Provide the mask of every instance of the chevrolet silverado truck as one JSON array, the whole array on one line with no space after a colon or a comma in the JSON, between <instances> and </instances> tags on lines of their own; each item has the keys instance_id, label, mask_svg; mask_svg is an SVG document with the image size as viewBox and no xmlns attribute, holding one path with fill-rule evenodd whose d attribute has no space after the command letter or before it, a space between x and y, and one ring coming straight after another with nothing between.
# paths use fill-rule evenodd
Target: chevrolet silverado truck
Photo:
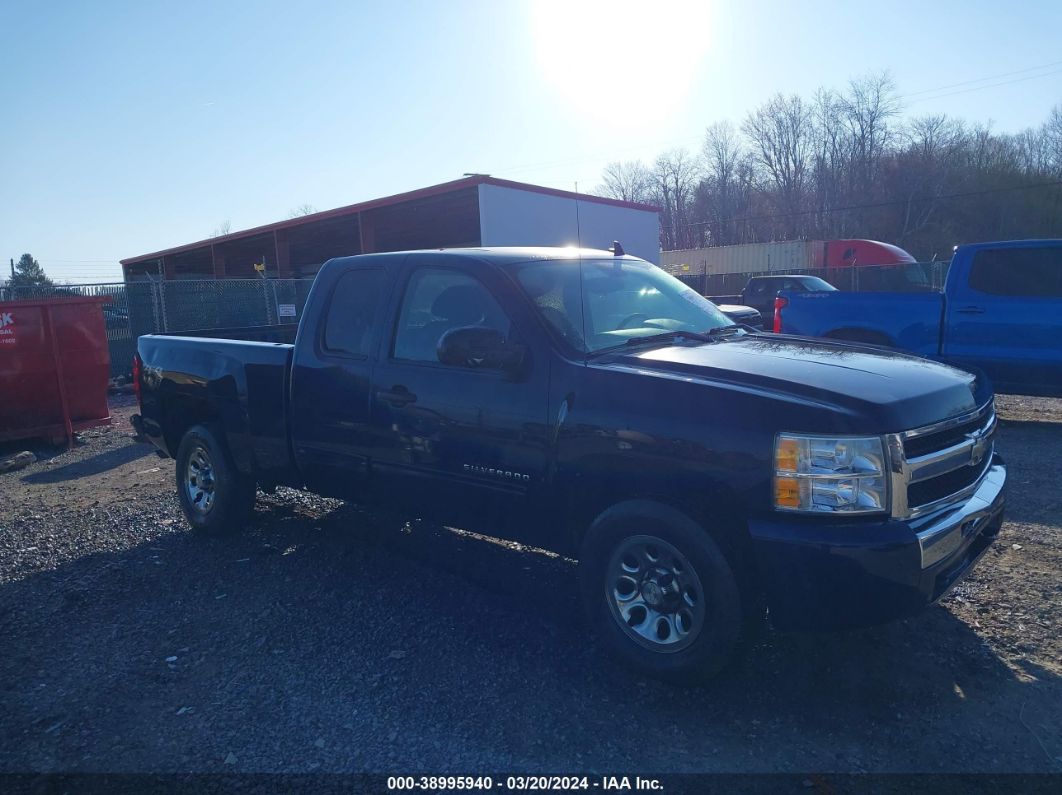
<instances>
[{"instance_id":1,"label":"chevrolet silverado truck","mask_svg":"<svg viewBox=\"0 0 1062 795\"><path fill-rule=\"evenodd\" d=\"M594 627L626 661L658 677L684 680L718 671L766 614L780 628L818 629L882 622L915 613L944 595L985 553L1002 525L1006 469L994 450L995 417L990 386L975 374L907 354L840 342L761 334L730 322L715 305L657 267L634 257L590 249L455 249L351 256L328 261L316 277L293 340L284 328L201 336L142 335L134 365L140 408L133 425L175 463L177 494L191 528L207 533L232 532L251 519L256 491L283 485L399 510L435 522L532 544L579 559L582 602Z\"/></svg>"},{"instance_id":2,"label":"chevrolet silverado truck","mask_svg":"<svg viewBox=\"0 0 1062 795\"><path fill-rule=\"evenodd\" d=\"M969 369L983 371L999 392L1062 397L1062 240L1027 240L976 244L959 247L954 253L943 291L921 293L781 292L775 303L775 330L794 334L854 341L903 349Z\"/></svg>"}]
</instances>

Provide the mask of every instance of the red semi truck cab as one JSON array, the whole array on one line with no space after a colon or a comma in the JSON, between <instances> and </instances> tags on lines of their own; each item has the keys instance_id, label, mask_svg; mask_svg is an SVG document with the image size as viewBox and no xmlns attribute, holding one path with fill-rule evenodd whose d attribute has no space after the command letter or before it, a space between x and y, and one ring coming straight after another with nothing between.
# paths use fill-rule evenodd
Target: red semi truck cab
<instances>
[{"instance_id":1,"label":"red semi truck cab","mask_svg":"<svg viewBox=\"0 0 1062 795\"><path fill-rule=\"evenodd\" d=\"M823 263L826 268L841 268L867 266L912 264L917 261L914 257L898 246L878 241L863 239L848 239L824 241Z\"/></svg>"}]
</instances>

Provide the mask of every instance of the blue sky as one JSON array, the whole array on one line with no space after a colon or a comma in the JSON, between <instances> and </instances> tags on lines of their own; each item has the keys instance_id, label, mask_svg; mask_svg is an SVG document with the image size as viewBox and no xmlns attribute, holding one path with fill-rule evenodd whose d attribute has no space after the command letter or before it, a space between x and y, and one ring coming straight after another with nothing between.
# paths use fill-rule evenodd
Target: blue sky
<instances>
[{"instance_id":1,"label":"blue sky","mask_svg":"<svg viewBox=\"0 0 1062 795\"><path fill-rule=\"evenodd\" d=\"M235 230L279 219L304 202L324 209L453 179L470 170L563 188L594 186L606 161L654 156L669 146L698 147L704 126L726 118L738 123L747 111L776 91L810 94L817 86L841 87L853 76L889 68L910 113L943 112L1012 131L1040 123L1062 96L1062 2L1038 2L752 2L744 0L478 2L194 2L8 2L0 4L0 109L0 257L31 251L54 277L79 281L120 277L117 259L202 238L227 219Z\"/></svg>"}]
</instances>

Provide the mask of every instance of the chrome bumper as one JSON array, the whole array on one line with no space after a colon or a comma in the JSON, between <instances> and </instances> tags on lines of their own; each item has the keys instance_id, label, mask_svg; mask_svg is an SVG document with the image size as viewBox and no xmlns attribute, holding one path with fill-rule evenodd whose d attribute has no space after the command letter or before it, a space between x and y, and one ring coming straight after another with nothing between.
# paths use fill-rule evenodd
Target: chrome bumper
<instances>
[{"instance_id":1,"label":"chrome bumper","mask_svg":"<svg viewBox=\"0 0 1062 795\"><path fill-rule=\"evenodd\" d=\"M969 540L981 532L1002 510L1006 471L1002 464L993 462L974 492L963 502L917 535L921 553L921 568L926 569L940 562L960 549Z\"/></svg>"}]
</instances>

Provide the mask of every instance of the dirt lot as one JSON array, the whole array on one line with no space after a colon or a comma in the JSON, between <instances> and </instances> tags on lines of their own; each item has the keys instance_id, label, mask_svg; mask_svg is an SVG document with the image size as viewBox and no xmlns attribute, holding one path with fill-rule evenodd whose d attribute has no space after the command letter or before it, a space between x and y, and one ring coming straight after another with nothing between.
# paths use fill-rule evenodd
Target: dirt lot
<instances>
[{"instance_id":1,"label":"dirt lot","mask_svg":"<svg viewBox=\"0 0 1062 795\"><path fill-rule=\"evenodd\" d=\"M1060 771L1062 760L1062 402L1003 397L1000 448L1012 468L1008 519L1001 538L972 577L941 604L906 622L839 635L785 635L769 631L743 662L711 686L691 691L640 680L606 659L576 618L572 562L433 526L367 514L356 507L288 490L259 500L256 528L231 539L200 540L186 530L173 493L173 464L129 439L130 402L114 406L114 426L85 434L85 444L0 478L0 771L275 771L470 772L897 771Z\"/></svg>"}]
</instances>

